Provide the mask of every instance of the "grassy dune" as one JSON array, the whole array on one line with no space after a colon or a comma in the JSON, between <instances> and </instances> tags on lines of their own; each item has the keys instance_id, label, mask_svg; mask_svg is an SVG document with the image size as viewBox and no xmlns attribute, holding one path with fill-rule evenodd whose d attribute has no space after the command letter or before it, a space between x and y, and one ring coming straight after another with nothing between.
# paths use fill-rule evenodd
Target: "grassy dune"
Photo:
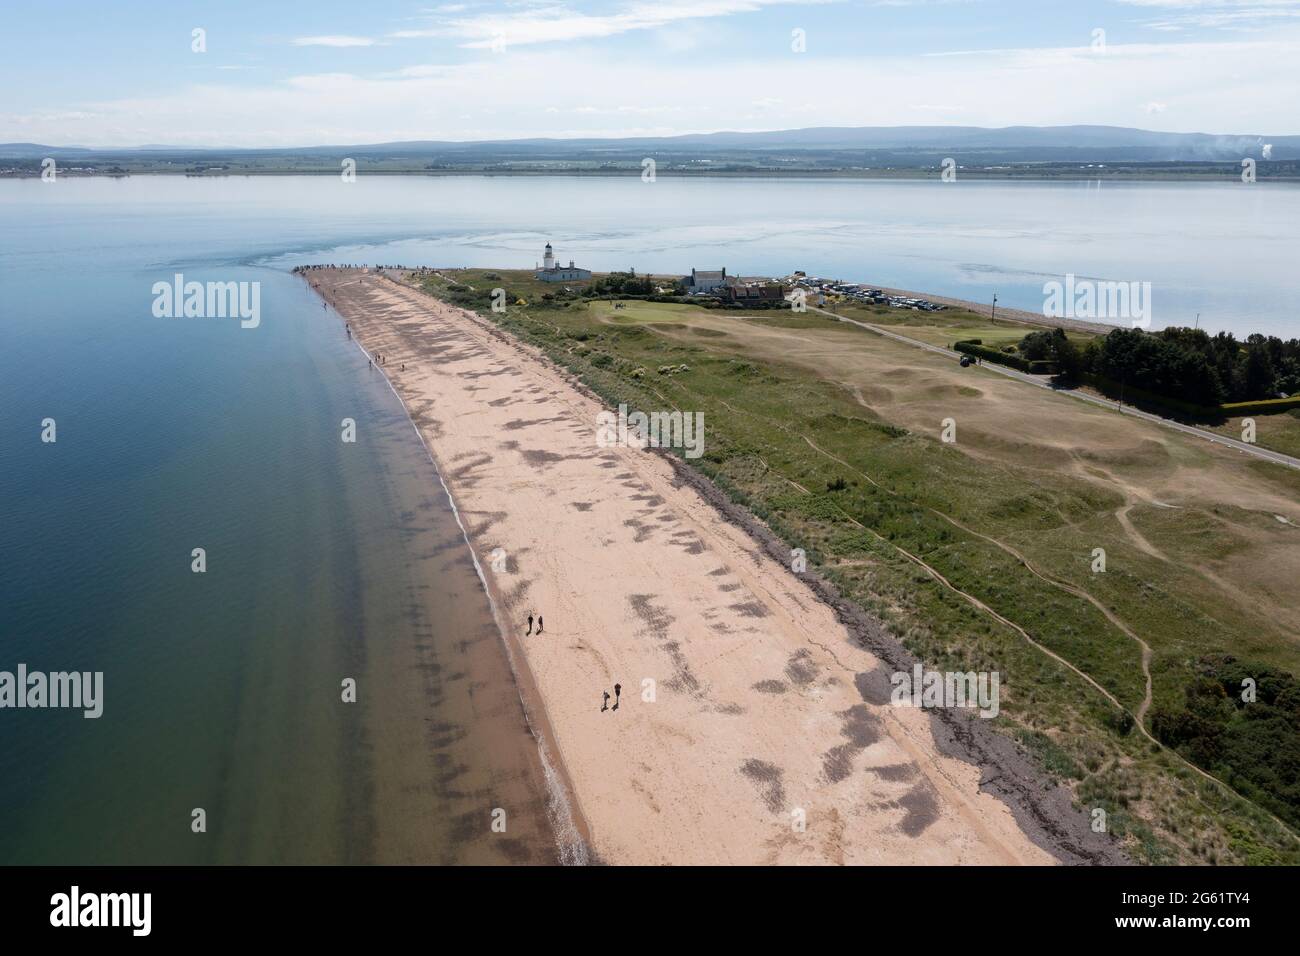
<instances>
[{"instance_id":1,"label":"grassy dune","mask_svg":"<svg viewBox=\"0 0 1300 956\"><path fill-rule=\"evenodd\" d=\"M1274 801L1265 813L1257 784L1233 778L1235 790L1206 778L1144 732L1157 712L1179 710L1207 655L1232 655L1248 669L1300 672L1300 613L1292 596L1300 565L1300 475L1168 430L1017 383L810 313L744 313L637 302L542 303L532 288L502 315L436 277L423 283L430 294L469 304L572 370L609 402L705 413L706 455L693 463L797 548L848 596L881 616L908 647L937 669L999 671L1003 677L1000 728L1020 741L1085 809L1104 808L1110 831L1142 862L1300 863L1300 808ZM494 284L524 290L531 276L463 269L454 278L486 295ZM917 314L886 311L871 321L915 327ZM955 420L957 442L940 441L942 421ZM1150 646L1150 702L1141 642ZM1105 551L1105 573L1092 570L1098 548ZM987 317L971 316L971 326L991 333ZM1239 775L1231 757L1217 775Z\"/></svg>"}]
</instances>

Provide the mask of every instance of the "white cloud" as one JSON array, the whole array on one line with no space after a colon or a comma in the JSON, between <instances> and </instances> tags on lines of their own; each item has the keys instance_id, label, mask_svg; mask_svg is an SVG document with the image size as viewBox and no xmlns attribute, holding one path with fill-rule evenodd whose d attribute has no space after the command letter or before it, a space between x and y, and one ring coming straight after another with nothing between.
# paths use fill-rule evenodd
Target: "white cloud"
<instances>
[{"instance_id":1,"label":"white cloud","mask_svg":"<svg viewBox=\"0 0 1300 956\"><path fill-rule=\"evenodd\" d=\"M1128 5L1170 12L1140 22L1145 26L1164 31L1180 31L1194 28L1245 31L1258 31L1271 24L1300 18L1300 0L1117 0Z\"/></svg>"},{"instance_id":2,"label":"white cloud","mask_svg":"<svg viewBox=\"0 0 1300 956\"><path fill-rule=\"evenodd\" d=\"M178 88L154 96L97 102L68 102L60 112L0 115L0 140L127 146L150 142L202 145L283 146L421 139L460 140L540 136L660 135L733 129L946 123L987 126L1076 124L1145 125L1159 129L1248 134L1297 133L1293 103L1300 102L1300 29L1252 41L1109 45L1105 57L1080 49L984 51L978 56L919 57L876 53L869 57L762 55L720 63L700 56L641 58L590 50L581 55L539 47L452 64L414 64L394 73L370 76L339 72L302 75L281 83L218 82ZM718 109L681 108L701 103L718 104ZM1150 104L1172 104L1168 111L1147 110Z\"/></svg>"},{"instance_id":3,"label":"white cloud","mask_svg":"<svg viewBox=\"0 0 1300 956\"><path fill-rule=\"evenodd\" d=\"M561 2L543 1L526 9L503 13L485 13L451 20L428 28L396 31L388 35L394 38L445 37L461 41L460 46L472 49L487 49L502 45L513 47L567 41L604 38L628 32L658 28L690 20L724 17L753 12L769 6L833 3L840 0L698 0L667 0L663 2L636 2L612 14L587 14L572 10Z\"/></svg>"},{"instance_id":4,"label":"white cloud","mask_svg":"<svg viewBox=\"0 0 1300 956\"><path fill-rule=\"evenodd\" d=\"M325 35L321 36L311 36L294 38L291 42L293 46L315 46L339 48L358 47L366 47L375 45L377 41L372 38L356 36L338 35Z\"/></svg>"}]
</instances>

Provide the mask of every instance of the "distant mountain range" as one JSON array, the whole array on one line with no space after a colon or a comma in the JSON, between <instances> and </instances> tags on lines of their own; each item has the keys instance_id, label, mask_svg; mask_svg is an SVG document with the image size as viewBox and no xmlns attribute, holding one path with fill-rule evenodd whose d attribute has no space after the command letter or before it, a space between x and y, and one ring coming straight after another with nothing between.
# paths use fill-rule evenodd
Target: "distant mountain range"
<instances>
[{"instance_id":1,"label":"distant mountain range","mask_svg":"<svg viewBox=\"0 0 1300 956\"><path fill-rule=\"evenodd\" d=\"M793 164L801 168L841 169L933 166L950 156L962 164L1143 163L1147 164L1233 162L1246 158L1294 161L1300 158L1300 135L1173 133L1105 126L1012 127L908 126L900 127L823 127L767 132L722 132L661 137L595 138L536 138L464 142L430 140L354 145L330 145L259 149L149 145L129 148L64 147L27 143L0 144L0 161L38 162L47 156L67 162L157 166L161 164L199 165L226 164L260 170L316 165L348 157L361 157L402 167L430 169L520 164L624 165L651 155L661 161L699 164L718 163L778 169Z\"/></svg>"}]
</instances>

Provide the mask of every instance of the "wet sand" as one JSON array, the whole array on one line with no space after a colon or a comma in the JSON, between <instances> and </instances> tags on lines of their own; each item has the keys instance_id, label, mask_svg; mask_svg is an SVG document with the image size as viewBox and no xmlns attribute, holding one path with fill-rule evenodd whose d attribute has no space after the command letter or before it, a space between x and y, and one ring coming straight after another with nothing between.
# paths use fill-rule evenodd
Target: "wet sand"
<instances>
[{"instance_id":1,"label":"wet sand","mask_svg":"<svg viewBox=\"0 0 1300 956\"><path fill-rule=\"evenodd\" d=\"M434 457L461 517L491 595L530 719L590 860L638 864L736 863L1040 864L1097 860L1062 800L1038 802L1024 766L1018 793L983 785L1016 763L1014 748L962 717L888 705L889 675L906 663L900 649L877 628L873 643L863 637L875 625L850 607L838 607L775 558L779 545L710 496L708 486L654 451L596 445L597 402L546 360L484 320L373 273L333 269L305 275L350 323L362 347L387 357L384 368ZM619 683L623 690L618 710L602 710L602 694ZM545 634L525 635L529 613L545 616Z\"/></svg>"}]
</instances>

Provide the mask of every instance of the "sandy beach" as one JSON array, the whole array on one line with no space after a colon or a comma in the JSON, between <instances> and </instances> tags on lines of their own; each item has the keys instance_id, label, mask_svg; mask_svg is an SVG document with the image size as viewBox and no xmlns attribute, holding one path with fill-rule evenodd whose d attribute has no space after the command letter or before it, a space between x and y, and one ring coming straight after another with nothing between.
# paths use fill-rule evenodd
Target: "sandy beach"
<instances>
[{"instance_id":1,"label":"sandy beach","mask_svg":"<svg viewBox=\"0 0 1300 956\"><path fill-rule=\"evenodd\" d=\"M708 489L660 452L596 444L598 402L542 357L480 317L438 302L385 276L358 270L319 269L305 276L348 323L362 348L386 358L383 369L427 444L458 510L495 605L534 733L539 737L574 824L569 859L618 864L1035 864L1115 861L1060 791L1042 786L1009 743L968 717L889 705L890 675L907 664L906 654L877 632L878 653L841 609L775 557L781 550L708 496ZM529 614L544 616L545 633L527 635ZM603 696L622 687L618 708L602 710Z\"/></svg>"}]
</instances>

